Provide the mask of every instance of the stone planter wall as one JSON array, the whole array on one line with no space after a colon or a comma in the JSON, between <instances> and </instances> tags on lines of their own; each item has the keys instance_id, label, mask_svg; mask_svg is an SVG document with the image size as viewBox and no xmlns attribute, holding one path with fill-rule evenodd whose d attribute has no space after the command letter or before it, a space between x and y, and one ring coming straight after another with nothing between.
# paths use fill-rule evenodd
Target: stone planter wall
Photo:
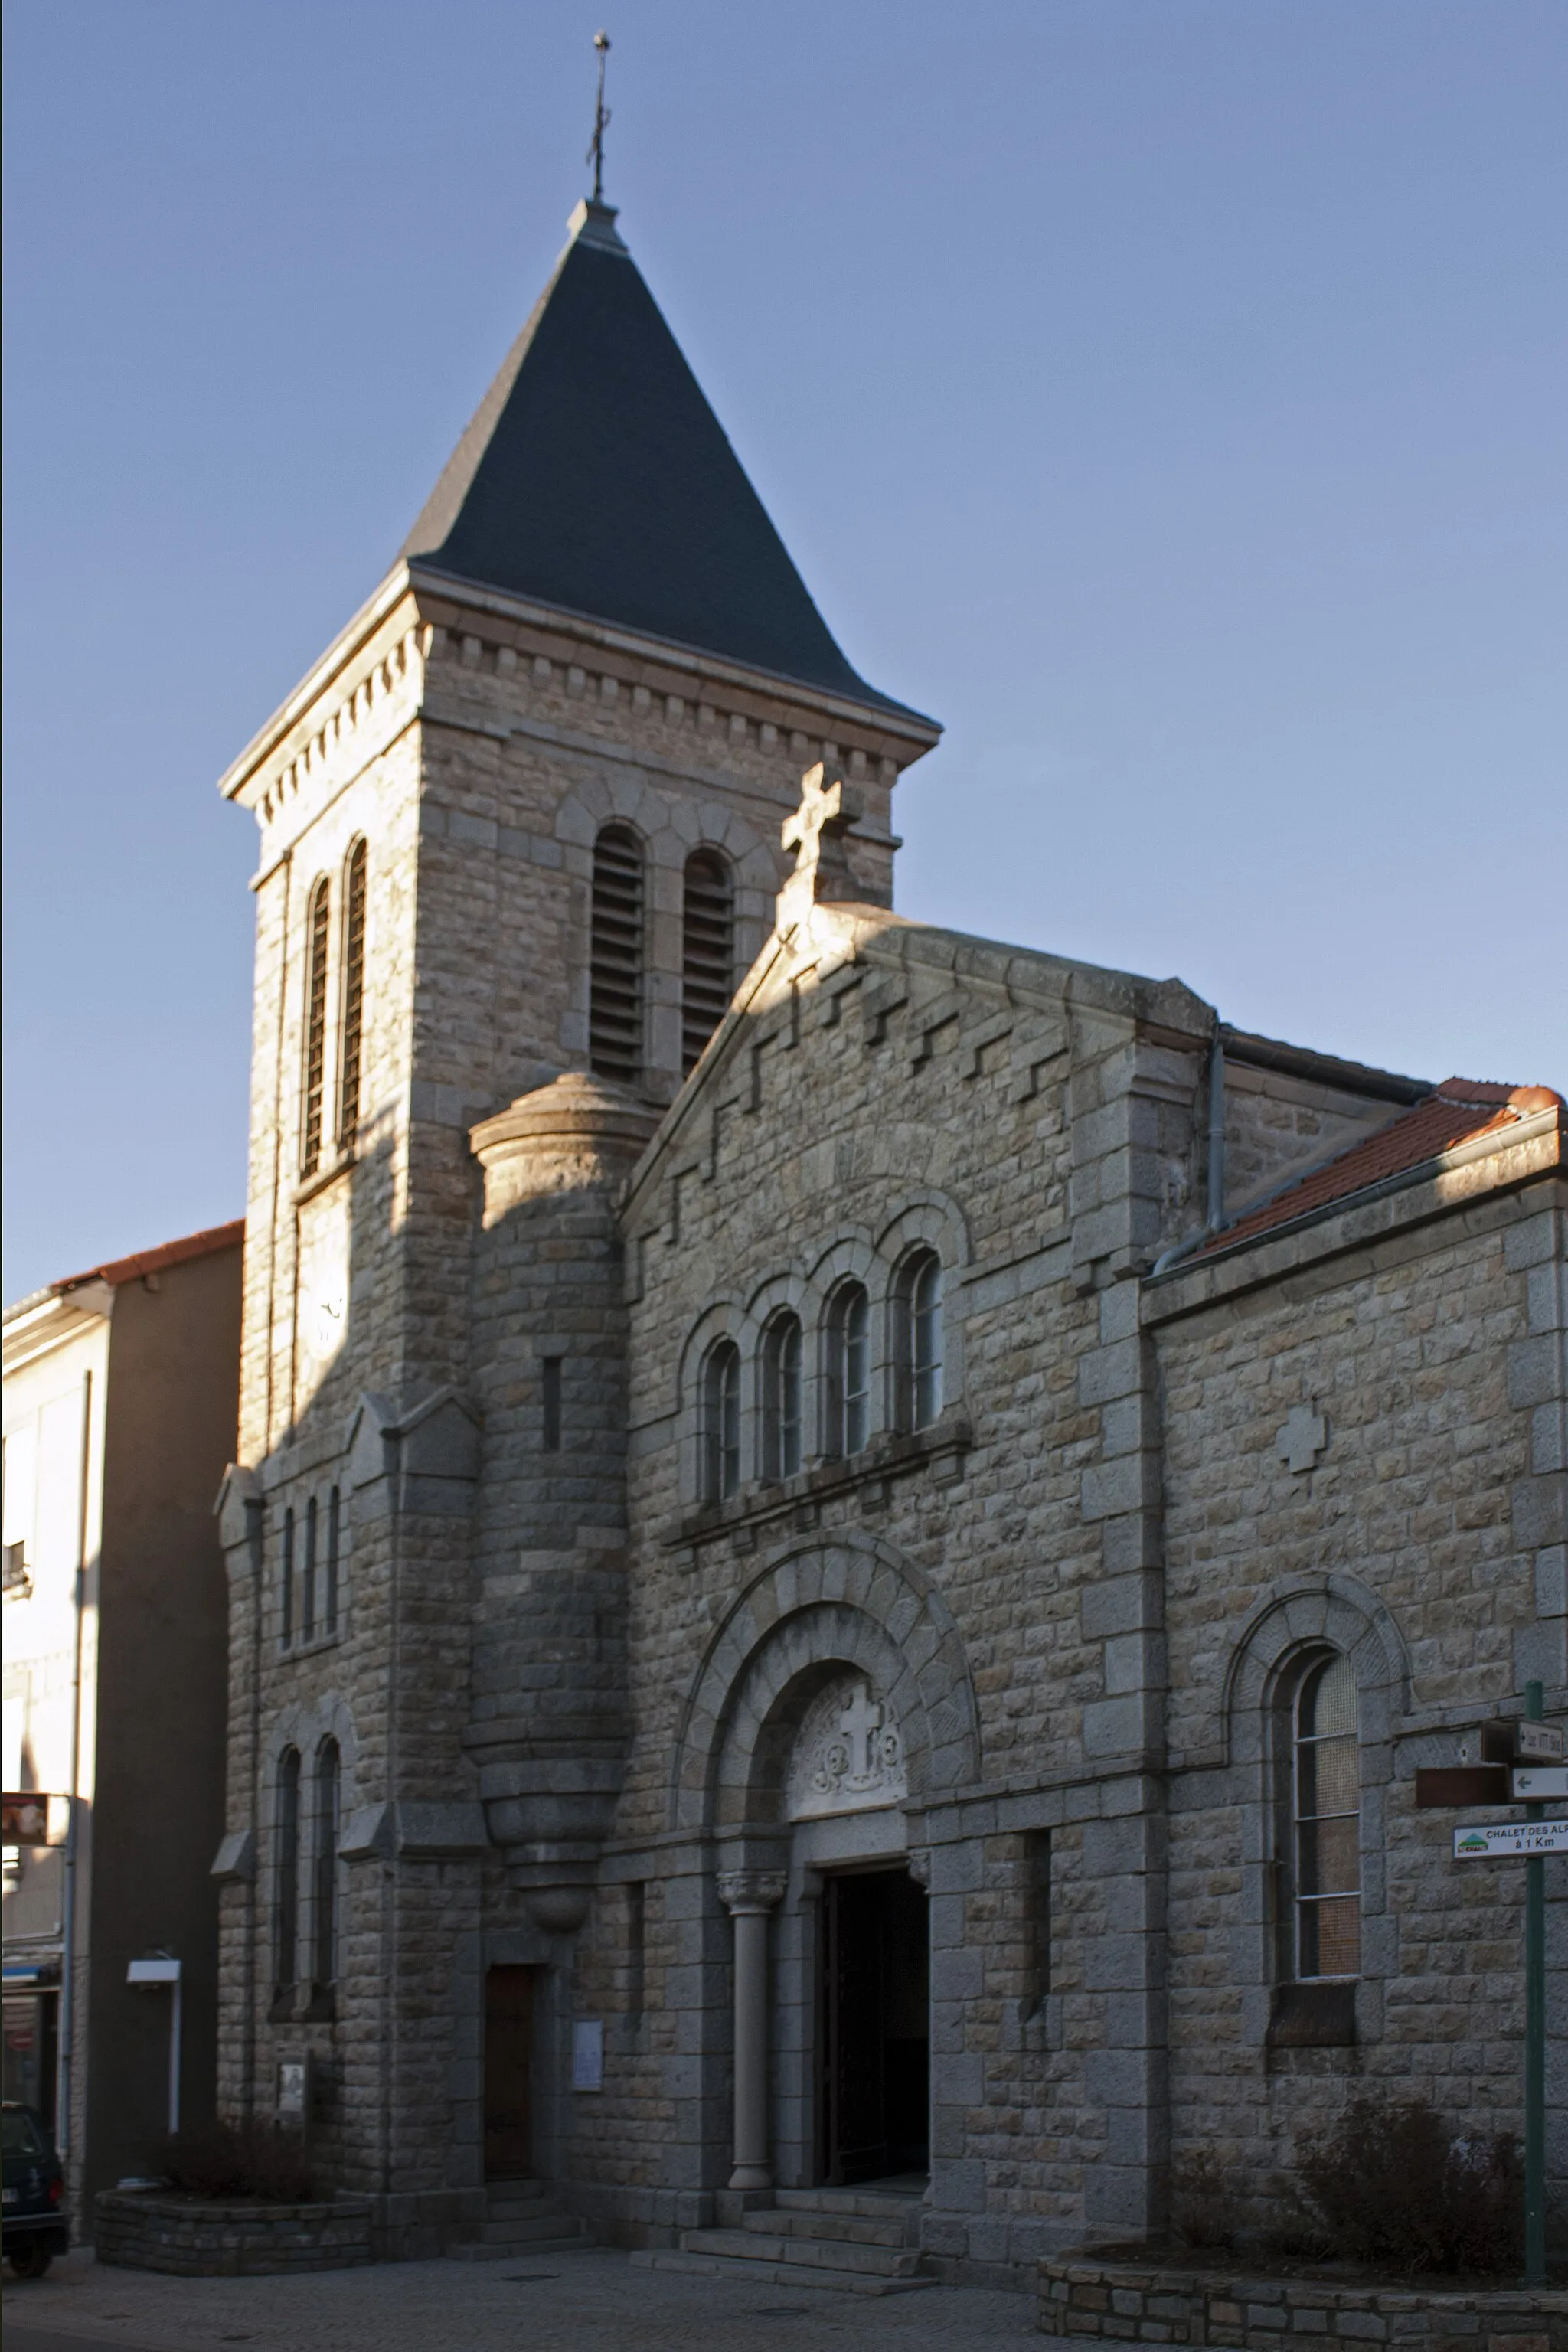
<instances>
[{"instance_id":1,"label":"stone planter wall","mask_svg":"<svg viewBox=\"0 0 1568 2352\"><path fill-rule=\"evenodd\" d=\"M1040 2326L1046 2334L1144 2343L1232 2347L1240 2352L1280 2352L1286 2345L1399 2346L1403 2352L1568 2352L1568 2293L1505 2290L1443 2293L1270 2277L1233 2267L1201 2271L1123 2260L1088 2250L1071 2250L1041 2259Z\"/></svg>"},{"instance_id":2,"label":"stone planter wall","mask_svg":"<svg viewBox=\"0 0 1568 2352\"><path fill-rule=\"evenodd\" d=\"M94 2252L100 2263L189 2275L254 2275L331 2269L372 2262L372 2200L353 2198L297 2205L205 2201L133 2191L107 2191L96 2198Z\"/></svg>"}]
</instances>

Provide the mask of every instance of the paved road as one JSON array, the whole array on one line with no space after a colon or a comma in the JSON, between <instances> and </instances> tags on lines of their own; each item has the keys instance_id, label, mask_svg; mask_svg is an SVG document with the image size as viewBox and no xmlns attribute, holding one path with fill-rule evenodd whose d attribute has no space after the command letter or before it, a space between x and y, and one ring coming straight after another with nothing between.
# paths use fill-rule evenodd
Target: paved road
<instances>
[{"instance_id":1,"label":"paved road","mask_svg":"<svg viewBox=\"0 0 1568 2352\"><path fill-rule=\"evenodd\" d=\"M931 2289L889 2298L745 2284L633 2268L622 2252L599 2249L543 2259L473 2265L442 2261L256 2280L180 2279L98 2266L81 2253L56 2264L43 2282L5 2281L4 2352L211 2352L222 2345L247 2345L255 2352L1047 2352L1030 2297L983 2290Z\"/></svg>"}]
</instances>

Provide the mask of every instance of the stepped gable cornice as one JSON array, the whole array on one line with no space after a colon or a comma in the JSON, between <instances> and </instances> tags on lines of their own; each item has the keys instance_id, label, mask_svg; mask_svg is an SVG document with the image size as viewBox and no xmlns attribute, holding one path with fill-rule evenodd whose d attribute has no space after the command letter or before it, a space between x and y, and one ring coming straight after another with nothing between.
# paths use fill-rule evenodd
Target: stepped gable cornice
<instances>
[{"instance_id":1,"label":"stepped gable cornice","mask_svg":"<svg viewBox=\"0 0 1568 2352\"><path fill-rule=\"evenodd\" d=\"M835 1023L858 997L871 1036L891 1018L902 1023L913 1066L927 1059L931 1026L957 1018L961 1058L968 1046L1007 1045L1025 1091L1033 1092L1033 1073L1068 1045L1075 1021L1128 1022L1181 1046L1198 1047L1214 1034L1215 1011L1179 980L1155 981L916 921L874 905L817 901L805 920L771 935L629 1180L623 1214L629 1214L671 1171L710 1168L711 1114L728 1102L752 1108L751 1073L740 1057L812 1018L811 998L819 997L815 1017ZM964 1023L964 1004L973 999L983 1021Z\"/></svg>"}]
</instances>

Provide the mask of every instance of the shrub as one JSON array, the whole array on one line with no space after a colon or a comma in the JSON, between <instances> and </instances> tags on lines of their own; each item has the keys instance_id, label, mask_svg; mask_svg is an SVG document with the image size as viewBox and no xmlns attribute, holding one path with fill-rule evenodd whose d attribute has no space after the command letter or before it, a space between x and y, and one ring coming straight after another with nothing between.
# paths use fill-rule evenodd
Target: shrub
<instances>
[{"instance_id":1,"label":"shrub","mask_svg":"<svg viewBox=\"0 0 1568 2352\"><path fill-rule=\"evenodd\" d=\"M1522 2174L1517 2142L1502 2135L1458 2139L1433 2104L1423 2097L1394 2102L1363 2093L1351 2098L1337 2124L1302 2142L1297 2166L1304 2194L1325 2224L1339 2254L1429 2273L1500 2272L1518 2261L1522 2249Z\"/></svg>"},{"instance_id":2,"label":"shrub","mask_svg":"<svg viewBox=\"0 0 1568 2352\"><path fill-rule=\"evenodd\" d=\"M175 2189L206 2198L286 2203L313 2202L317 2192L307 2152L298 2137L264 2124L252 2123L236 2129L216 2122L184 2129L163 2139L153 2151L153 2168Z\"/></svg>"},{"instance_id":3,"label":"shrub","mask_svg":"<svg viewBox=\"0 0 1568 2352\"><path fill-rule=\"evenodd\" d=\"M1175 2233L1185 2245L1196 2249L1230 2249L1240 2232L1240 2217L1227 2174L1212 2153L1203 2152L1191 2157L1174 2169L1172 2180L1171 2215Z\"/></svg>"}]
</instances>

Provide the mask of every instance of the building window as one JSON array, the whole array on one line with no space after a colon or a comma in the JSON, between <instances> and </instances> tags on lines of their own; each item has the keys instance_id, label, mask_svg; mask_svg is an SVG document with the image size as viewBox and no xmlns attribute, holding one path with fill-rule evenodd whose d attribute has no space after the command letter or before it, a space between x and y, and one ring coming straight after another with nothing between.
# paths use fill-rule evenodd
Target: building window
<instances>
[{"instance_id":1,"label":"building window","mask_svg":"<svg viewBox=\"0 0 1568 2352\"><path fill-rule=\"evenodd\" d=\"M310 1641L316 1630L317 1568L318 1562L319 1511L317 1499L312 1496L308 1501L306 1508L303 1568L301 1580L300 1633L302 1640Z\"/></svg>"},{"instance_id":2,"label":"building window","mask_svg":"<svg viewBox=\"0 0 1568 2352\"><path fill-rule=\"evenodd\" d=\"M300 1163L302 1176L315 1174L321 1160L325 1077L331 895L328 882L323 877L312 891L309 908L304 1075Z\"/></svg>"},{"instance_id":3,"label":"building window","mask_svg":"<svg viewBox=\"0 0 1568 2352\"><path fill-rule=\"evenodd\" d=\"M318 1753L316 1774L314 1981L322 1989L334 1985L338 1975L338 1850L341 1834L341 1757L337 1742L328 1739Z\"/></svg>"},{"instance_id":4,"label":"building window","mask_svg":"<svg viewBox=\"0 0 1568 2352\"><path fill-rule=\"evenodd\" d=\"M943 1402L942 1269L935 1252L922 1248L904 1263L897 1292L897 1360L900 1393L900 1419L905 1429L917 1430L931 1425L941 1415Z\"/></svg>"},{"instance_id":5,"label":"building window","mask_svg":"<svg viewBox=\"0 0 1568 2352\"><path fill-rule=\"evenodd\" d=\"M300 1759L297 1748L285 1748L279 1764L276 1812L275 1984L280 1993L296 1982L299 1923L299 1874Z\"/></svg>"},{"instance_id":6,"label":"building window","mask_svg":"<svg viewBox=\"0 0 1568 2352\"><path fill-rule=\"evenodd\" d=\"M330 1493L328 1507L328 1528L324 1609L325 1629L329 1635L335 1635L338 1629L341 1576L342 1512L340 1488L333 1486Z\"/></svg>"},{"instance_id":7,"label":"building window","mask_svg":"<svg viewBox=\"0 0 1568 2352\"><path fill-rule=\"evenodd\" d=\"M740 1403L741 1361L739 1349L732 1340L723 1339L711 1348L704 1362L701 1398L702 1482L704 1499L718 1503L735 1495L741 1484Z\"/></svg>"},{"instance_id":8,"label":"building window","mask_svg":"<svg viewBox=\"0 0 1568 2352\"><path fill-rule=\"evenodd\" d=\"M542 1384L542 1447L545 1452L559 1452L562 1446L563 1359L557 1355L541 1359Z\"/></svg>"},{"instance_id":9,"label":"building window","mask_svg":"<svg viewBox=\"0 0 1568 2352\"><path fill-rule=\"evenodd\" d=\"M703 847L688 858L684 873L682 995L682 1073L692 1069L728 1007L733 986L733 937L732 892L729 868L716 851Z\"/></svg>"},{"instance_id":10,"label":"building window","mask_svg":"<svg viewBox=\"0 0 1568 2352\"><path fill-rule=\"evenodd\" d=\"M292 1643L294 1623L294 1576L295 1514L291 1506L285 1511L282 1528L279 1574L280 1591L280 1634L282 1644L286 1647Z\"/></svg>"},{"instance_id":11,"label":"building window","mask_svg":"<svg viewBox=\"0 0 1568 2352\"><path fill-rule=\"evenodd\" d=\"M346 868L343 937L342 1050L340 1063L338 1139L341 1150L348 1153L356 1146L359 1127L363 1007L367 881L367 845L362 838L352 849Z\"/></svg>"},{"instance_id":12,"label":"building window","mask_svg":"<svg viewBox=\"0 0 1568 2352\"><path fill-rule=\"evenodd\" d=\"M1300 1675L1292 1712L1292 1857L1295 1978L1301 1982L1354 1978L1360 1971L1359 1755L1356 1683L1349 1657L1335 1653L1311 1660Z\"/></svg>"},{"instance_id":13,"label":"building window","mask_svg":"<svg viewBox=\"0 0 1568 2352\"><path fill-rule=\"evenodd\" d=\"M774 1480L795 1476L802 1466L802 1332L798 1317L785 1311L773 1318L765 1334L763 1357L763 1475Z\"/></svg>"},{"instance_id":14,"label":"building window","mask_svg":"<svg viewBox=\"0 0 1568 2352\"><path fill-rule=\"evenodd\" d=\"M827 1423L826 1453L847 1458L864 1449L869 1438L870 1400L869 1301L864 1286L856 1281L841 1285L831 1299L827 1325Z\"/></svg>"},{"instance_id":15,"label":"building window","mask_svg":"<svg viewBox=\"0 0 1568 2352\"><path fill-rule=\"evenodd\" d=\"M595 1074L635 1087L641 1076L642 982L644 907L643 855L637 838L626 827L612 825L602 829L595 846L593 877L590 990L590 1064Z\"/></svg>"}]
</instances>

